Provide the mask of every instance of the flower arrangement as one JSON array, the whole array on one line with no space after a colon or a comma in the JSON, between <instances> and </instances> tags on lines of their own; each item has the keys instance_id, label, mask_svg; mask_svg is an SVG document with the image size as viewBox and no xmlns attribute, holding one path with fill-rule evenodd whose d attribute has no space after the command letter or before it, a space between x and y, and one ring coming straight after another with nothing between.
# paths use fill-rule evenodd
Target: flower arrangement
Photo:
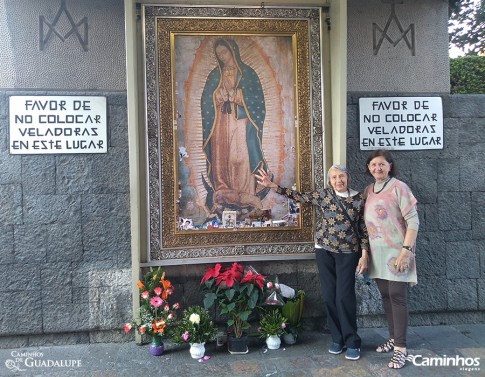
<instances>
[{"instance_id":1,"label":"flower arrangement","mask_svg":"<svg viewBox=\"0 0 485 377\"><path fill-rule=\"evenodd\" d=\"M260 337L265 338L272 335L282 336L285 332L287 319L282 315L281 311L277 308L268 310L262 315L260 319L259 326Z\"/></svg>"},{"instance_id":2,"label":"flower arrangement","mask_svg":"<svg viewBox=\"0 0 485 377\"><path fill-rule=\"evenodd\" d=\"M181 307L178 302L171 305L169 301L170 297L174 292L174 288L169 280L165 279L165 272L159 267L155 270L152 268L145 274L143 280L137 283L141 298L140 303L139 318L135 319L131 322L124 325L125 332L128 332L135 328L139 334L145 334L151 337L162 336L168 336L170 331L175 325L177 317L176 311Z\"/></svg>"},{"instance_id":3,"label":"flower arrangement","mask_svg":"<svg viewBox=\"0 0 485 377\"><path fill-rule=\"evenodd\" d=\"M200 306L192 306L185 310L183 316L174 331L172 339L176 343L203 343L215 340L217 333L217 329L208 311Z\"/></svg>"},{"instance_id":4,"label":"flower arrangement","mask_svg":"<svg viewBox=\"0 0 485 377\"><path fill-rule=\"evenodd\" d=\"M287 319L286 328L286 333L292 334L296 337L302 329L302 317L305 292L302 290L295 292L294 289L284 284L280 284L277 277L272 281L266 281L265 294L264 306L276 306L280 307L282 315Z\"/></svg>"},{"instance_id":5,"label":"flower arrangement","mask_svg":"<svg viewBox=\"0 0 485 377\"><path fill-rule=\"evenodd\" d=\"M240 338L243 334L243 330L248 329L250 325L248 320L251 313L262 303L264 282L265 276L258 274L251 268L247 268L246 272L241 264L235 263L223 269L221 264L217 263L213 268L209 268L201 281L201 287L205 292L204 305L207 310L217 303L220 314L228 316L227 325L233 328L235 337Z\"/></svg>"}]
</instances>

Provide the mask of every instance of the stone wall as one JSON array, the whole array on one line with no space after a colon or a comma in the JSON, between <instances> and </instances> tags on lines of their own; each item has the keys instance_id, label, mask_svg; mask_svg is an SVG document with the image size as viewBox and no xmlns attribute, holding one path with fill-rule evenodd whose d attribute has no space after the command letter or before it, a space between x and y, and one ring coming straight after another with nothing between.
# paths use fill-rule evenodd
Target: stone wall
<instances>
[{"instance_id":1,"label":"stone wall","mask_svg":"<svg viewBox=\"0 0 485 377\"><path fill-rule=\"evenodd\" d=\"M107 96L108 124L108 154L44 155L9 155L8 132L8 104L10 95L46 95L46 91L38 92L0 91L0 347L16 347L30 345L106 341L117 341L120 324L131 316L131 266L128 151L126 109L126 94L113 92L48 92L49 95Z\"/></svg>"},{"instance_id":2,"label":"stone wall","mask_svg":"<svg viewBox=\"0 0 485 377\"><path fill-rule=\"evenodd\" d=\"M109 150L105 155L56 155L22 156L8 154L8 96L24 92L0 92L0 302L0 347L132 340L123 334L122 324L131 318L131 281L128 160L125 93L83 93L83 95L106 95L108 100ZM484 135L485 123L484 96L445 95L443 99L445 146L444 150L394 152L401 173L400 177L410 185L418 199L421 224L417 256L419 284L410 290L411 324L416 325L451 323L482 322L485 308L485 196ZM314 260L284 261L250 263L262 274L279 276L280 281L307 292L304 316L309 327L322 327L324 314L316 267ZM353 174L353 188L362 189L372 180L364 175L364 163L368 153L359 150L357 107L359 93L348 95L348 161ZM184 306L203 303L198 283L209 265L166 266L167 277L175 283L176 294ZM379 295L374 284L367 286L359 278L357 282L359 321L360 326L384 326ZM74 93L56 92L51 95L65 95Z\"/></svg>"}]
</instances>

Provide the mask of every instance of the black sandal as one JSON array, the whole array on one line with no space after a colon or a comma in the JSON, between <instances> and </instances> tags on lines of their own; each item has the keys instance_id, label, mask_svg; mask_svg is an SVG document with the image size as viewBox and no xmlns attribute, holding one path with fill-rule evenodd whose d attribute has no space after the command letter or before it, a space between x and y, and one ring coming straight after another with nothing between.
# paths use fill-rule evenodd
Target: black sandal
<instances>
[{"instance_id":1,"label":"black sandal","mask_svg":"<svg viewBox=\"0 0 485 377\"><path fill-rule=\"evenodd\" d=\"M394 340L392 339L388 339L386 342L378 346L377 345L376 352L381 353L386 353L392 351L394 348Z\"/></svg>"},{"instance_id":2,"label":"black sandal","mask_svg":"<svg viewBox=\"0 0 485 377\"><path fill-rule=\"evenodd\" d=\"M389 361L388 367L394 369L401 369L405 365L407 354L408 356L407 352L403 352L399 350L395 349L392 357L390 363Z\"/></svg>"}]
</instances>

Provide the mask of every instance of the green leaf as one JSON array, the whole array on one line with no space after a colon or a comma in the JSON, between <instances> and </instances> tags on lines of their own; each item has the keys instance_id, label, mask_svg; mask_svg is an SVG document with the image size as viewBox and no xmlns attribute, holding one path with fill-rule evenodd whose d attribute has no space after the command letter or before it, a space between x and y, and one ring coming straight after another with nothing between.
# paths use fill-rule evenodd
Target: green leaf
<instances>
[{"instance_id":1,"label":"green leaf","mask_svg":"<svg viewBox=\"0 0 485 377\"><path fill-rule=\"evenodd\" d=\"M217 299L217 295L214 293L206 293L205 297L204 298L204 305L205 309L209 309L210 308L214 305L215 300Z\"/></svg>"}]
</instances>

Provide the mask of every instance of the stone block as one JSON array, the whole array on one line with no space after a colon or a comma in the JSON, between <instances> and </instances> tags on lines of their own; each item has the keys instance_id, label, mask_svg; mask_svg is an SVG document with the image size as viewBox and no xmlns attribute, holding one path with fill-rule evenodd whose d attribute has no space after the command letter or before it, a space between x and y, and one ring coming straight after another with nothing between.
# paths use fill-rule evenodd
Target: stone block
<instances>
[{"instance_id":1,"label":"stone block","mask_svg":"<svg viewBox=\"0 0 485 377\"><path fill-rule=\"evenodd\" d=\"M22 181L22 175L20 174L22 165L21 162L21 155L12 155L8 153L0 153L0 185L9 184L20 184ZM1 127L2 131L0 134L2 136L2 140L8 138L5 133L6 127ZM7 150L10 148L6 146ZM4 149L0 149L3 151Z\"/></svg>"},{"instance_id":2,"label":"stone block","mask_svg":"<svg viewBox=\"0 0 485 377\"><path fill-rule=\"evenodd\" d=\"M68 262L81 260L83 257L82 228L81 224L61 224L58 223L54 224L49 224L45 226L46 230L47 243L47 262Z\"/></svg>"},{"instance_id":3,"label":"stone block","mask_svg":"<svg viewBox=\"0 0 485 377\"><path fill-rule=\"evenodd\" d=\"M9 225L22 224L23 209L22 204L22 189L21 185L17 184L7 184L3 185L0 185L0 225Z\"/></svg>"},{"instance_id":4,"label":"stone block","mask_svg":"<svg viewBox=\"0 0 485 377\"><path fill-rule=\"evenodd\" d=\"M65 223L72 223L79 224L81 220L81 201L79 196L73 195L24 195L24 220L25 224L36 224Z\"/></svg>"},{"instance_id":5,"label":"stone block","mask_svg":"<svg viewBox=\"0 0 485 377\"><path fill-rule=\"evenodd\" d=\"M56 194L56 169L55 156L47 155L40 156L36 155L32 156L28 155L23 157L22 162L22 183L23 193L28 195L49 194Z\"/></svg>"},{"instance_id":6,"label":"stone block","mask_svg":"<svg viewBox=\"0 0 485 377\"><path fill-rule=\"evenodd\" d=\"M79 344L85 344L89 343L89 336L87 332L72 332L68 333L60 333L48 334L29 336L29 347L44 347L68 345Z\"/></svg>"},{"instance_id":7,"label":"stone block","mask_svg":"<svg viewBox=\"0 0 485 377\"><path fill-rule=\"evenodd\" d=\"M478 309L482 311L484 311L485 309L485 279L483 278L477 280L478 290Z\"/></svg>"},{"instance_id":8,"label":"stone block","mask_svg":"<svg viewBox=\"0 0 485 377\"><path fill-rule=\"evenodd\" d=\"M103 287L96 287L90 288L89 295L89 324L91 329L102 330L108 330L121 328L123 323L129 322L133 318L132 307L132 295L131 286ZM83 309L86 310L85 304Z\"/></svg>"},{"instance_id":9,"label":"stone block","mask_svg":"<svg viewBox=\"0 0 485 377\"><path fill-rule=\"evenodd\" d=\"M483 163L485 156L485 144L482 143L475 146L471 145L467 145L467 157L460 159L461 172L460 173L460 190L465 191L482 191L485 186L485 164Z\"/></svg>"},{"instance_id":10,"label":"stone block","mask_svg":"<svg viewBox=\"0 0 485 377\"><path fill-rule=\"evenodd\" d=\"M426 204L422 205L418 203L417 209L420 221L419 232L425 231L428 232L434 232L439 230L438 208L438 204Z\"/></svg>"},{"instance_id":11,"label":"stone block","mask_svg":"<svg viewBox=\"0 0 485 377\"><path fill-rule=\"evenodd\" d=\"M38 262L46 262L46 243L45 226L39 225L19 225L14 228L14 240L15 260L17 261L29 263Z\"/></svg>"},{"instance_id":12,"label":"stone block","mask_svg":"<svg viewBox=\"0 0 485 377\"><path fill-rule=\"evenodd\" d=\"M472 239L485 239L485 192L473 192L471 197L472 217Z\"/></svg>"},{"instance_id":13,"label":"stone block","mask_svg":"<svg viewBox=\"0 0 485 377\"><path fill-rule=\"evenodd\" d=\"M469 193L453 192L446 191L438 193L438 206L439 226L440 230L444 231L461 229L462 230L471 230L471 197Z\"/></svg>"},{"instance_id":14,"label":"stone block","mask_svg":"<svg viewBox=\"0 0 485 377\"><path fill-rule=\"evenodd\" d=\"M19 290L26 291L37 290L40 294L41 279L40 270L36 264L16 263L18 264L0 264L0 292L18 292Z\"/></svg>"},{"instance_id":15,"label":"stone block","mask_svg":"<svg viewBox=\"0 0 485 377\"><path fill-rule=\"evenodd\" d=\"M481 278L485 278L485 246L483 241L481 241L476 245L478 245L478 249L480 254L480 276Z\"/></svg>"},{"instance_id":16,"label":"stone block","mask_svg":"<svg viewBox=\"0 0 485 377\"><path fill-rule=\"evenodd\" d=\"M446 252L446 265L447 277L450 279L466 279L464 278L474 279L480 277L479 244L473 241L465 241L463 242L451 242L447 243Z\"/></svg>"},{"instance_id":17,"label":"stone block","mask_svg":"<svg viewBox=\"0 0 485 377\"><path fill-rule=\"evenodd\" d=\"M83 241L84 253L83 258L86 260L108 260L110 259L117 260L118 231L116 219L97 219L85 222L83 226Z\"/></svg>"},{"instance_id":18,"label":"stone block","mask_svg":"<svg viewBox=\"0 0 485 377\"><path fill-rule=\"evenodd\" d=\"M472 240L472 234L473 234L472 230L455 230L457 231L451 230L447 230L449 231L444 232L444 239L446 242L461 241L465 241Z\"/></svg>"},{"instance_id":19,"label":"stone block","mask_svg":"<svg viewBox=\"0 0 485 377\"><path fill-rule=\"evenodd\" d=\"M46 306L51 306L59 304L70 304L73 302L72 285L60 285L54 289L50 288L42 288L42 303L43 307Z\"/></svg>"},{"instance_id":20,"label":"stone block","mask_svg":"<svg viewBox=\"0 0 485 377\"><path fill-rule=\"evenodd\" d=\"M0 349L7 349L24 348L29 346L29 336L27 335L19 336L21 335L14 335L12 336L1 336L0 339Z\"/></svg>"},{"instance_id":21,"label":"stone block","mask_svg":"<svg viewBox=\"0 0 485 377\"><path fill-rule=\"evenodd\" d=\"M129 217L130 211L129 194L125 193L119 194L83 194L82 203L83 221L97 218L105 218L114 216L121 217Z\"/></svg>"},{"instance_id":22,"label":"stone block","mask_svg":"<svg viewBox=\"0 0 485 377\"><path fill-rule=\"evenodd\" d=\"M446 244L442 239L441 234L437 232L419 232L416 247L416 263L418 275L418 281L420 276L439 276L446 277Z\"/></svg>"},{"instance_id":23,"label":"stone block","mask_svg":"<svg viewBox=\"0 0 485 377\"><path fill-rule=\"evenodd\" d=\"M447 280L447 286L448 308L450 310L476 310L478 307L478 300L477 279L456 279L454 280Z\"/></svg>"},{"instance_id":24,"label":"stone block","mask_svg":"<svg viewBox=\"0 0 485 377\"><path fill-rule=\"evenodd\" d=\"M0 265L3 265L12 263L15 261L14 248L14 226L0 226Z\"/></svg>"},{"instance_id":25,"label":"stone block","mask_svg":"<svg viewBox=\"0 0 485 377\"><path fill-rule=\"evenodd\" d=\"M97 194L108 193L129 193L129 167L128 148L116 148L114 147L109 149L109 154L106 154L93 156L92 169L92 177L93 183L92 192Z\"/></svg>"},{"instance_id":26,"label":"stone block","mask_svg":"<svg viewBox=\"0 0 485 377\"><path fill-rule=\"evenodd\" d=\"M437 157L441 159L443 158L448 159L459 159L462 153L462 150L460 146L461 140L459 135L460 121L459 119L449 118L445 118L443 121L443 138L444 142L443 145L443 149L439 150L433 150L433 154L437 153ZM431 152L427 150L423 152Z\"/></svg>"},{"instance_id":27,"label":"stone block","mask_svg":"<svg viewBox=\"0 0 485 377\"><path fill-rule=\"evenodd\" d=\"M0 301L2 304L0 307L0 334L5 335L24 335L37 334L42 332L44 319L43 318L43 309L41 303L41 299L40 288L27 290L25 286L20 285L16 281L16 291L0 292Z\"/></svg>"},{"instance_id":28,"label":"stone block","mask_svg":"<svg viewBox=\"0 0 485 377\"><path fill-rule=\"evenodd\" d=\"M59 262L57 263L47 263L43 264L40 268L41 272L41 281L42 289L55 289L62 286L72 286L72 277L71 262Z\"/></svg>"},{"instance_id":29,"label":"stone block","mask_svg":"<svg viewBox=\"0 0 485 377\"><path fill-rule=\"evenodd\" d=\"M98 270L107 270L116 268L116 261L112 259L108 260L90 260L86 259L88 260L77 262L72 262L72 280L73 288L90 288L90 283L91 275L99 273Z\"/></svg>"},{"instance_id":30,"label":"stone block","mask_svg":"<svg viewBox=\"0 0 485 377\"><path fill-rule=\"evenodd\" d=\"M411 173L411 178L413 194L414 194L420 204L429 203L436 203L437 199L437 168L438 164L436 159L422 159L424 160L413 161L414 167Z\"/></svg>"},{"instance_id":31,"label":"stone block","mask_svg":"<svg viewBox=\"0 0 485 377\"><path fill-rule=\"evenodd\" d=\"M409 299L408 298L410 312L421 312L442 311L448 309L447 292L447 287L442 277L426 276L419 276L419 269L418 272L418 283L415 287L410 287L408 291Z\"/></svg>"},{"instance_id":32,"label":"stone block","mask_svg":"<svg viewBox=\"0 0 485 377\"><path fill-rule=\"evenodd\" d=\"M460 159L440 159L438 166L438 185L442 190L445 189L448 191L458 191L460 188Z\"/></svg>"},{"instance_id":33,"label":"stone block","mask_svg":"<svg viewBox=\"0 0 485 377\"><path fill-rule=\"evenodd\" d=\"M92 329L95 324L92 324L90 320L90 314L89 310L84 303L64 303L62 304L56 303L49 305L43 305L42 309L43 327L43 331L46 333L69 332L85 331Z\"/></svg>"},{"instance_id":34,"label":"stone block","mask_svg":"<svg viewBox=\"0 0 485 377\"><path fill-rule=\"evenodd\" d=\"M127 122L127 110L126 106L110 105L109 108L108 122L109 124L109 145L112 147L122 147L126 148L128 144L128 135L127 130L128 126Z\"/></svg>"},{"instance_id":35,"label":"stone block","mask_svg":"<svg viewBox=\"0 0 485 377\"><path fill-rule=\"evenodd\" d=\"M89 274L89 288L108 287L116 287L131 286L131 269L98 269L100 270L91 271Z\"/></svg>"},{"instance_id":36,"label":"stone block","mask_svg":"<svg viewBox=\"0 0 485 377\"><path fill-rule=\"evenodd\" d=\"M56 188L58 194L69 194L89 192L92 185L92 164L91 157L83 155L60 155L57 160L56 181L57 185Z\"/></svg>"},{"instance_id":37,"label":"stone block","mask_svg":"<svg viewBox=\"0 0 485 377\"><path fill-rule=\"evenodd\" d=\"M485 106L483 106L483 95L477 94L468 94L464 95L460 94L456 94L445 99L446 106L448 109L450 117L459 118L471 118L475 117L480 118L485 118Z\"/></svg>"},{"instance_id":38,"label":"stone block","mask_svg":"<svg viewBox=\"0 0 485 377\"><path fill-rule=\"evenodd\" d=\"M109 331L91 331L89 334L89 343L114 343L129 342L134 340L133 333L126 334L123 330L113 330Z\"/></svg>"},{"instance_id":39,"label":"stone block","mask_svg":"<svg viewBox=\"0 0 485 377\"><path fill-rule=\"evenodd\" d=\"M72 301L81 304L81 303L88 304L89 302L89 288L85 287L73 287L72 290Z\"/></svg>"},{"instance_id":40,"label":"stone block","mask_svg":"<svg viewBox=\"0 0 485 377\"><path fill-rule=\"evenodd\" d=\"M475 118L460 118L460 140L464 141L471 144L480 143L485 143L485 118ZM482 98L482 107L484 106Z\"/></svg>"}]
</instances>

